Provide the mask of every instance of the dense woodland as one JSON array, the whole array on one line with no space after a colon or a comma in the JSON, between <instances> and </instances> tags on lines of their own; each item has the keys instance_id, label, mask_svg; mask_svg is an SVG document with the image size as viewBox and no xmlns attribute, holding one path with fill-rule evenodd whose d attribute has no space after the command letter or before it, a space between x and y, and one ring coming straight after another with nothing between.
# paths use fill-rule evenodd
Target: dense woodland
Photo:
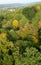
<instances>
[{"instance_id":1,"label":"dense woodland","mask_svg":"<svg viewBox=\"0 0 41 65\"><path fill-rule=\"evenodd\" d=\"M37 4L37 5L28 6L27 8L27 6L23 8L19 8L14 11L7 11L3 10L5 11L0 11L0 65L41 65L41 4Z\"/></svg>"}]
</instances>

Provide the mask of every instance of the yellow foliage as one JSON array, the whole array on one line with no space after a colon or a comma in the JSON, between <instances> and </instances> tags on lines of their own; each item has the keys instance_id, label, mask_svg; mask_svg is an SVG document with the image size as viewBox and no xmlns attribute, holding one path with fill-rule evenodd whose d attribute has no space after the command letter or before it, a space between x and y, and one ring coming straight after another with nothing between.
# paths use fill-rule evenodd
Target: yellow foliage
<instances>
[{"instance_id":1,"label":"yellow foliage","mask_svg":"<svg viewBox=\"0 0 41 65\"><path fill-rule=\"evenodd\" d=\"M34 36L32 36L32 39L34 43L38 43L38 38Z\"/></svg>"},{"instance_id":2,"label":"yellow foliage","mask_svg":"<svg viewBox=\"0 0 41 65\"><path fill-rule=\"evenodd\" d=\"M41 25L41 19L38 23L38 26L40 29Z\"/></svg>"},{"instance_id":3,"label":"yellow foliage","mask_svg":"<svg viewBox=\"0 0 41 65\"><path fill-rule=\"evenodd\" d=\"M36 30L34 25L32 24L28 24L30 23L26 24L25 23L24 29L27 33L28 36L29 34L33 35L31 34L36 35L37 31L36 33L37 30Z\"/></svg>"},{"instance_id":4,"label":"yellow foliage","mask_svg":"<svg viewBox=\"0 0 41 65\"><path fill-rule=\"evenodd\" d=\"M0 36L4 38L4 36L5 38L7 34L5 33L1 33Z\"/></svg>"},{"instance_id":5,"label":"yellow foliage","mask_svg":"<svg viewBox=\"0 0 41 65\"><path fill-rule=\"evenodd\" d=\"M28 36L27 35L24 29L19 29L21 30L17 31L17 34L23 39L24 39Z\"/></svg>"},{"instance_id":6,"label":"yellow foliage","mask_svg":"<svg viewBox=\"0 0 41 65\"><path fill-rule=\"evenodd\" d=\"M40 10L40 6L38 6L40 5L36 6L36 10Z\"/></svg>"},{"instance_id":7,"label":"yellow foliage","mask_svg":"<svg viewBox=\"0 0 41 65\"><path fill-rule=\"evenodd\" d=\"M7 52L6 48L2 49L4 48L1 48L2 52L5 53Z\"/></svg>"},{"instance_id":8,"label":"yellow foliage","mask_svg":"<svg viewBox=\"0 0 41 65\"><path fill-rule=\"evenodd\" d=\"M14 47L14 43L10 42L11 43L7 43L6 46L9 47Z\"/></svg>"},{"instance_id":9,"label":"yellow foliage","mask_svg":"<svg viewBox=\"0 0 41 65\"><path fill-rule=\"evenodd\" d=\"M12 23L12 24L14 27L18 27L19 23L19 21L18 20L14 20Z\"/></svg>"}]
</instances>

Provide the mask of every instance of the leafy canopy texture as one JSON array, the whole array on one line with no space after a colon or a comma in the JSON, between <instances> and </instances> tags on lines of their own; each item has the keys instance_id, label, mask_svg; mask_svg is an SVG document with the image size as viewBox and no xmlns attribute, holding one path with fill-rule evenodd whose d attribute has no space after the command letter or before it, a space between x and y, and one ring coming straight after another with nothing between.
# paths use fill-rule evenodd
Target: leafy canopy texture
<instances>
[{"instance_id":1,"label":"leafy canopy texture","mask_svg":"<svg viewBox=\"0 0 41 65\"><path fill-rule=\"evenodd\" d=\"M16 8L15 11L11 11L13 12L6 10L4 11L0 11L0 65L41 65L41 4L37 4L35 5L22 8Z\"/></svg>"}]
</instances>

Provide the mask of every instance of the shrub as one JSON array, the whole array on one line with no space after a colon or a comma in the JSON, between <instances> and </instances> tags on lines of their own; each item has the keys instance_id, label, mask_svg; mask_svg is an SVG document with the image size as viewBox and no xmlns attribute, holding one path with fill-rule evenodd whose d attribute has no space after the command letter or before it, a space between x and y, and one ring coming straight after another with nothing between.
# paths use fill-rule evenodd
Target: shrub
<instances>
[{"instance_id":1,"label":"shrub","mask_svg":"<svg viewBox=\"0 0 41 65\"><path fill-rule=\"evenodd\" d=\"M37 11L36 11L34 7L28 7L24 8L22 13L23 13L24 16L30 20L32 20L32 19L35 15Z\"/></svg>"},{"instance_id":2,"label":"shrub","mask_svg":"<svg viewBox=\"0 0 41 65\"><path fill-rule=\"evenodd\" d=\"M14 41L19 39L19 35L13 30L9 30L11 31L8 31L8 33L7 37L10 41Z\"/></svg>"},{"instance_id":3,"label":"shrub","mask_svg":"<svg viewBox=\"0 0 41 65\"><path fill-rule=\"evenodd\" d=\"M26 48L26 52L23 53L23 58L22 55L20 59L22 60L19 60L18 58L16 65L28 65L26 64L31 65L37 65L41 64L41 53L39 52L38 51L36 48L30 47L32 48Z\"/></svg>"}]
</instances>

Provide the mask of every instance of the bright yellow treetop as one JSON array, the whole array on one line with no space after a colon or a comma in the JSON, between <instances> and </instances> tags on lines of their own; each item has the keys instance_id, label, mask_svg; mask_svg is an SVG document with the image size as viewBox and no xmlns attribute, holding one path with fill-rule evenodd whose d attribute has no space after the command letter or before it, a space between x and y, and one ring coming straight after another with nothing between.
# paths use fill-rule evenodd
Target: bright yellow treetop
<instances>
[{"instance_id":1,"label":"bright yellow treetop","mask_svg":"<svg viewBox=\"0 0 41 65\"><path fill-rule=\"evenodd\" d=\"M18 20L14 20L12 23L12 24L14 27L18 27L19 23L19 21Z\"/></svg>"}]
</instances>

